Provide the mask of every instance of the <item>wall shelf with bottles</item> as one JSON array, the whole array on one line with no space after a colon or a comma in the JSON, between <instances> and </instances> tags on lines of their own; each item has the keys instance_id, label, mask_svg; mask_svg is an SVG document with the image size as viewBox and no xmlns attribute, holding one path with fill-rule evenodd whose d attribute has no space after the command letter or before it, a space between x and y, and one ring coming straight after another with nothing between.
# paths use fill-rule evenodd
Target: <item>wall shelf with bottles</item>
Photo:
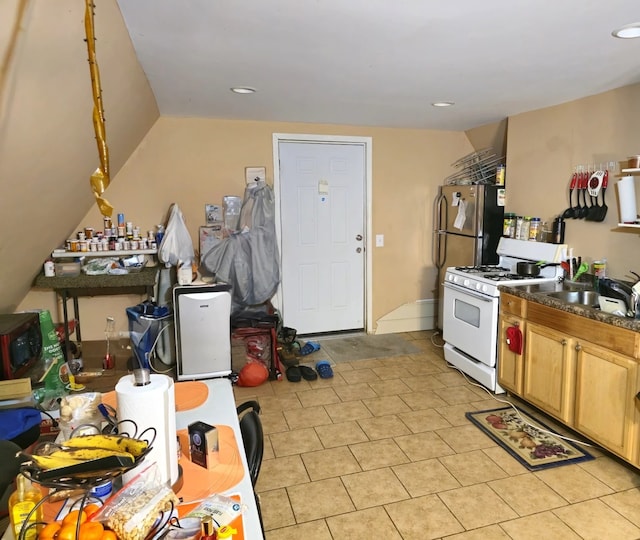
<instances>
[{"instance_id":1,"label":"wall shelf with bottles","mask_svg":"<svg viewBox=\"0 0 640 540\"><path fill-rule=\"evenodd\" d=\"M118 250L96 251L88 251L76 252L64 250L54 250L51 255L52 259L63 258L92 257L124 257L138 255L156 255L158 250L156 249L139 249L135 250Z\"/></svg>"}]
</instances>

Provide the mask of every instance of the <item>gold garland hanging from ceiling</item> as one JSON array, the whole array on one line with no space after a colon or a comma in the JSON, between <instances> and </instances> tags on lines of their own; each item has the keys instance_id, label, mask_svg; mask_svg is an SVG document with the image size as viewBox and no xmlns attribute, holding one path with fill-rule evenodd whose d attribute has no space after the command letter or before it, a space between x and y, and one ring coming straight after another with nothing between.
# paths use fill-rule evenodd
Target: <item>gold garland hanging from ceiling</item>
<instances>
[{"instance_id":1,"label":"gold garland hanging from ceiling","mask_svg":"<svg viewBox=\"0 0 640 540\"><path fill-rule=\"evenodd\" d=\"M91 176L90 184L102 215L111 217L113 208L110 204L102 195L110 183L109 168L109 155L106 140L105 122L99 71L95 50L94 4L92 0L86 0L85 17L85 29L94 104L93 113L93 121L99 157L100 165Z\"/></svg>"}]
</instances>

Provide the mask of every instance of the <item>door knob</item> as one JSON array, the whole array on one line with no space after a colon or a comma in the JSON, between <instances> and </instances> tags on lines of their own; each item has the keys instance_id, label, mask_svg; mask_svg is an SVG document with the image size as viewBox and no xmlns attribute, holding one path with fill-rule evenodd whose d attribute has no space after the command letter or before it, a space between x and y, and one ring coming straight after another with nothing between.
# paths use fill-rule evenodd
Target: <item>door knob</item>
<instances>
[{"instance_id":1,"label":"door knob","mask_svg":"<svg viewBox=\"0 0 640 540\"><path fill-rule=\"evenodd\" d=\"M363 236L359 234L358 235L357 234L355 238L357 241L361 241L363 238Z\"/></svg>"},{"instance_id":2,"label":"door knob","mask_svg":"<svg viewBox=\"0 0 640 540\"><path fill-rule=\"evenodd\" d=\"M356 248L356 252L359 253L363 252L362 251L362 249L363 248L360 247Z\"/></svg>"}]
</instances>

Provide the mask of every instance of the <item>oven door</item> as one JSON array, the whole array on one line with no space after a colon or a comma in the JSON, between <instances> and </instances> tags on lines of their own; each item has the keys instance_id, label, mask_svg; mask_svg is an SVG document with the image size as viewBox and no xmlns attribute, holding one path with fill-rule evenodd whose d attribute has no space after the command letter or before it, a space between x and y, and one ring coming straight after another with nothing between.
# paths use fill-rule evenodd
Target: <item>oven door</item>
<instances>
[{"instance_id":1,"label":"oven door","mask_svg":"<svg viewBox=\"0 0 640 540\"><path fill-rule=\"evenodd\" d=\"M498 308L499 299L466 289L446 281L444 285L443 336L444 341L482 363L492 367L496 365Z\"/></svg>"}]
</instances>

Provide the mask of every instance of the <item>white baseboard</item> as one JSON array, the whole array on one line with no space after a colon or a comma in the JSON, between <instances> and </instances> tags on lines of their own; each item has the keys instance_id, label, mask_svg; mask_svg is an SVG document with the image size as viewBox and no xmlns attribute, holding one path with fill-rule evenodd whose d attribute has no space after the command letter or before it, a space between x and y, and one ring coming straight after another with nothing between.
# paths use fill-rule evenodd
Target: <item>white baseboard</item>
<instances>
[{"instance_id":1,"label":"white baseboard","mask_svg":"<svg viewBox=\"0 0 640 540\"><path fill-rule=\"evenodd\" d=\"M375 334L381 334L396 333L427 330L431 330L435 328L437 312L437 299L425 299L410 303L404 304L393 311L378 319Z\"/></svg>"}]
</instances>

